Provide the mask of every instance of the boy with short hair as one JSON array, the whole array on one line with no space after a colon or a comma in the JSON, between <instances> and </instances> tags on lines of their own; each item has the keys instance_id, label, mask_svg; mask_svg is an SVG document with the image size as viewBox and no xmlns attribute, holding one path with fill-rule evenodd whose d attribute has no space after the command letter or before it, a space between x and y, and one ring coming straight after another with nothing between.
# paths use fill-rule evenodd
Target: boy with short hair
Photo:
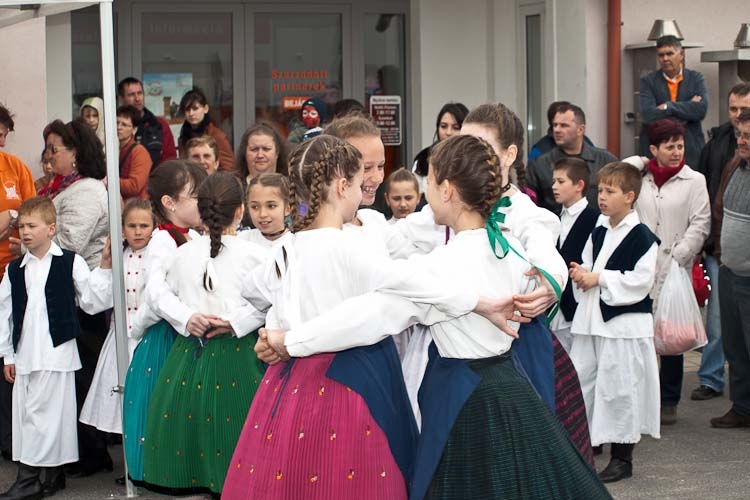
<instances>
[{"instance_id":1,"label":"boy with short hair","mask_svg":"<svg viewBox=\"0 0 750 500\"><path fill-rule=\"evenodd\" d=\"M659 374L653 339L652 299L648 296L654 280L659 239L639 219L632 207L640 192L642 176L638 169L624 162L613 162L603 167L597 175L599 208L603 216L584 246L582 264L572 263L570 272L578 305L571 328L574 338L570 356L577 370L586 406L592 445L612 443L610 463L599 475L603 482L613 482L632 476L632 454L635 443L639 442L642 433L660 438L660 413Z\"/></svg>"},{"instance_id":2,"label":"boy with short hair","mask_svg":"<svg viewBox=\"0 0 750 500\"><path fill-rule=\"evenodd\" d=\"M402 167L392 172L386 180L385 193L385 199L394 216L389 219L389 223L394 223L399 219L404 218L415 211L420 200L419 184L415 175Z\"/></svg>"},{"instance_id":3,"label":"boy with short hair","mask_svg":"<svg viewBox=\"0 0 750 500\"><path fill-rule=\"evenodd\" d=\"M66 486L62 465L78 461L76 394L74 373L81 365L75 338L81 333L76 306L92 315L112 307L111 252L105 247L100 268L90 271L84 259L73 252L61 249L53 240L56 228L56 212L53 202L44 196L24 200L19 209L18 226L20 237L27 250L26 254L10 263L0 285L0 353L4 358L4 377L13 384L13 459L18 462L18 473L16 481L0 500L20 500L49 496ZM39 479L43 468L46 476L44 485Z\"/></svg>"},{"instance_id":4,"label":"boy with short hair","mask_svg":"<svg viewBox=\"0 0 750 500\"><path fill-rule=\"evenodd\" d=\"M574 262L578 264L582 263L582 253L587 240L595 226L600 213L590 206L585 196L590 182L590 171L586 162L578 158L571 158L559 159L554 165L552 190L556 202L562 205L560 216L561 229L558 241L558 249L565 262L570 265ZM560 311L553 319L550 326L565 350L569 353L572 345L573 338L570 329L577 306L573 293L572 283L569 279L560 301Z\"/></svg>"}]
</instances>

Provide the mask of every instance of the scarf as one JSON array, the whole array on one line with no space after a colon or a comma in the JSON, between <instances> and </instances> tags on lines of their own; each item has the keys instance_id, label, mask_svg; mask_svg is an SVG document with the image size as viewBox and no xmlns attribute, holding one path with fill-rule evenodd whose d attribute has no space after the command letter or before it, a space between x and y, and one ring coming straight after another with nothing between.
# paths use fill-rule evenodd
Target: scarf
<instances>
[{"instance_id":1,"label":"scarf","mask_svg":"<svg viewBox=\"0 0 750 500\"><path fill-rule=\"evenodd\" d=\"M194 129L186 120L182 125L178 142L183 148L191 138L206 136L206 130L211 121L208 113L207 112L200 124Z\"/></svg>"},{"instance_id":2,"label":"scarf","mask_svg":"<svg viewBox=\"0 0 750 500\"><path fill-rule=\"evenodd\" d=\"M685 164L685 159L683 158L677 167L660 167L657 162L656 158L652 158L648 164L648 169L654 177L654 181L658 188L661 188L667 181L681 170Z\"/></svg>"},{"instance_id":3,"label":"scarf","mask_svg":"<svg viewBox=\"0 0 750 500\"><path fill-rule=\"evenodd\" d=\"M49 183L38 191L37 196L45 196L53 199L68 187L82 178L79 172L76 170L66 176L55 175Z\"/></svg>"},{"instance_id":4,"label":"scarf","mask_svg":"<svg viewBox=\"0 0 750 500\"><path fill-rule=\"evenodd\" d=\"M190 228L185 228L175 225L171 223L166 223L164 224L159 224L158 229L162 230L167 231L176 243L178 247L187 242L186 236Z\"/></svg>"}]
</instances>

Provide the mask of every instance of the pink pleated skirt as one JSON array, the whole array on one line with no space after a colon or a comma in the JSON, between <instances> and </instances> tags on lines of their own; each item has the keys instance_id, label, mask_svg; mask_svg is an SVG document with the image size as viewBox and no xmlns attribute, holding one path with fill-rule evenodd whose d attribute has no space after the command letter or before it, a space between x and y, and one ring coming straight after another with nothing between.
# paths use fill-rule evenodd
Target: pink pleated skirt
<instances>
[{"instance_id":1,"label":"pink pleated skirt","mask_svg":"<svg viewBox=\"0 0 750 500\"><path fill-rule=\"evenodd\" d=\"M222 495L227 500L252 499L327 500L332 499L381 500L405 500L407 496L404 478L390 450L386 435L374 420L364 399L350 388L326 377L326 372L335 354L321 354L293 360L292 364L277 364L267 370L254 399L229 467Z\"/></svg>"}]
</instances>

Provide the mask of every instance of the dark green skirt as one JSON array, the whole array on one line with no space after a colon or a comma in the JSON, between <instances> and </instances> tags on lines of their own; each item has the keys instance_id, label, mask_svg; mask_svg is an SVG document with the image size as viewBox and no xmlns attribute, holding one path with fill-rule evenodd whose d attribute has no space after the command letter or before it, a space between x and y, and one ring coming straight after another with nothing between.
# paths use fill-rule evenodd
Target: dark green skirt
<instances>
[{"instance_id":1,"label":"dark green skirt","mask_svg":"<svg viewBox=\"0 0 750 500\"><path fill-rule=\"evenodd\" d=\"M223 336L212 339L201 348L196 337L178 337L163 367L150 403L144 446L145 453L143 478L147 488L167 494L206 493L221 493L229 463L253 398L263 375L263 367L253 350L258 336L254 333L241 338Z\"/></svg>"},{"instance_id":2,"label":"dark green skirt","mask_svg":"<svg viewBox=\"0 0 750 500\"><path fill-rule=\"evenodd\" d=\"M469 367L481 376L481 381L465 404L454 425L428 492L429 499L516 499L520 500L549 499L612 499L605 487L574 445L549 409L535 393L527 381L520 376L509 359L493 358L485 360L467 361Z\"/></svg>"}]
</instances>

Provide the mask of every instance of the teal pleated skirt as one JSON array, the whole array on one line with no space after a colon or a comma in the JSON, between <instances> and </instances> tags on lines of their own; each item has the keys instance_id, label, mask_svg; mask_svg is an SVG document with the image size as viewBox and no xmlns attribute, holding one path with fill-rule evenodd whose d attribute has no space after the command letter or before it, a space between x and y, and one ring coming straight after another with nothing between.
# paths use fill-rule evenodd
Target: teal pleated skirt
<instances>
[{"instance_id":1,"label":"teal pleated skirt","mask_svg":"<svg viewBox=\"0 0 750 500\"><path fill-rule=\"evenodd\" d=\"M123 443L129 475L134 482L139 483L143 480L143 443L145 438L146 422L149 404L161 370L173 346L177 333L167 321L162 320L148 329L135 349L125 381L123 401Z\"/></svg>"},{"instance_id":2,"label":"teal pleated skirt","mask_svg":"<svg viewBox=\"0 0 750 500\"><path fill-rule=\"evenodd\" d=\"M145 436L144 481L146 487L155 491L168 494L211 493L215 495L221 492L230 461L252 401L265 370L254 351L257 335L253 333L241 338L222 336L211 339L202 346L195 337L178 337L171 352L164 365L152 397Z\"/></svg>"}]
</instances>

